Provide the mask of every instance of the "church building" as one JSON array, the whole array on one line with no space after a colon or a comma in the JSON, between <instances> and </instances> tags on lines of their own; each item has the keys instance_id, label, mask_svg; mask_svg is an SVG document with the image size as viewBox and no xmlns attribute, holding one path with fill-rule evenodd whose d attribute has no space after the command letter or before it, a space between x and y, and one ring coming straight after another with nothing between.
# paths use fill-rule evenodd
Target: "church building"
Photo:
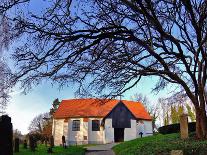
<instances>
[{"instance_id":1,"label":"church building","mask_svg":"<svg viewBox=\"0 0 207 155\"><path fill-rule=\"evenodd\" d=\"M76 99L62 100L58 109L54 114L52 133L54 138L54 142L56 146L62 144L62 136L65 135L66 145L98 144L102 144L132 140L141 136L147 136L152 135L152 118L148 113L143 105L139 102L130 101L124 100L118 100L112 99L108 100L104 99Z\"/></svg>"}]
</instances>

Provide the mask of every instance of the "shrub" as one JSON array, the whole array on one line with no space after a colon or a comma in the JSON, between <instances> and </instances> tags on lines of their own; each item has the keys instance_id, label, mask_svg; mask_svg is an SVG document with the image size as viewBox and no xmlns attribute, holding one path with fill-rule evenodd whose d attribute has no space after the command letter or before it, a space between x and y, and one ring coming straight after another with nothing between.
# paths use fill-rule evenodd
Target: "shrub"
<instances>
[{"instance_id":1,"label":"shrub","mask_svg":"<svg viewBox=\"0 0 207 155\"><path fill-rule=\"evenodd\" d=\"M173 124L169 125L163 126L158 129L159 133L163 134L178 133L180 132L180 124ZM191 122L189 123L188 124L188 128L189 132L194 132L196 129L196 122Z\"/></svg>"}]
</instances>

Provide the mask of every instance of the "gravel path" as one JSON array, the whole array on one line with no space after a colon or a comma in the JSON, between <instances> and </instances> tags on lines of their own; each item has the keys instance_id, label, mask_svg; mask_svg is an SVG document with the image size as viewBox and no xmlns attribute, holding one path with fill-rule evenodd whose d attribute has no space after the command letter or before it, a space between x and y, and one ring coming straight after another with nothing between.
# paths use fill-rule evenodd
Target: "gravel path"
<instances>
[{"instance_id":1,"label":"gravel path","mask_svg":"<svg viewBox=\"0 0 207 155\"><path fill-rule=\"evenodd\" d=\"M117 143L111 143L109 144L98 145L94 146L86 147L87 151L86 150L86 155L115 155L115 154L112 149L113 146L117 145Z\"/></svg>"},{"instance_id":2,"label":"gravel path","mask_svg":"<svg viewBox=\"0 0 207 155\"><path fill-rule=\"evenodd\" d=\"M85 155L115 155L115 153L111 150L107 150L109 151L87 151Z\"/></svg>"}]
</instances>

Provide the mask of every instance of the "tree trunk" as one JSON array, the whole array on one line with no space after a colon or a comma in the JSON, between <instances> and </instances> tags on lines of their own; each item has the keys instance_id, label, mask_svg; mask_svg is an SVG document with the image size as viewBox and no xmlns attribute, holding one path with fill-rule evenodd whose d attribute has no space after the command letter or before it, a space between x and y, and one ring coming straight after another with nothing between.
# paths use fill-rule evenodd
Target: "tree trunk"
<instances>
[{"instance_id":1,"label":"tree trunk","mask_svg":"<svg viewBox=\"0 0 207 155\"><path fill-rule=\"evenodd\" d=\"M205 109L199 108L201 107L196 107L196 135L198 139L202 139L207 138L206 131L207 133L206 120L206 116L205 112L206 113Z\"/></svg>"}]
</instances>

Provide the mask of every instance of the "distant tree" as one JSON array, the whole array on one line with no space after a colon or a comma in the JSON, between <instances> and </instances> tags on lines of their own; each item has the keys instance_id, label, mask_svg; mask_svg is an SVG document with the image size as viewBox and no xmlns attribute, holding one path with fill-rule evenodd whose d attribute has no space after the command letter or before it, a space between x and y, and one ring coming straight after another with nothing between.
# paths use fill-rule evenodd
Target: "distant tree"
<instances>
[{"instance_id":1,"label":"distant tree","mask_svg":"<svg viewBox=\"0 0 207 155\"><path fill-rule=\"evenodd\" d=\"M159 109L157 105L150 103L150 102L146 95L144 95L141 93L137 93L133 96L131 96L131 99L135 101L141 102L145 107L148 112L152 118L152 122L153 130L154 132L155 130L157 127L156 128L156 123L158 116L158 111Z\"/></svg>"},{"instance_id":2,"label":"distant tree","mask_svg":"<svg viewBox=\"0 0 207 155\"><path fill-rule=\"evenodd\" d=\"M52 137L52 121L48 121L43 127L43 133L42 131L43 136L49 138L51 135Z\"/></svg>"},{"instance_id":3,"label":"distant tree","mask_svg":"<svg viewBox=\"0 0 207 155\"><path fill-rule=\"evenodd\" d=\"M196 111L192 109L194 108L191 108L187 103L186 107L187 109L187 113L193 123L196 119L195 112Z\"/></svg>"},{"instance_id":4,"label":"distant tree","mask_svg":"<svg viewBox=\"0 0 207 155\"><path fill-rule=\"evenodd\" d=\"M167 113L164 119L164 126L169 125L170 124L169 119L169 114Z\"/></svg>"},{"instance_id":5,"label":"distant tree","mask_svg":"<svg viewBox=\"0 0 207 155\"><path fill-rule=\"evenodd\" d=\"M138 101L142 103L146 108L150 108L149 107L150 102L146 95L144 95L141 93L137 93L132 96L131 97L132 100ZM148 106L147 107L147 105L148 105Z\"/></svg>"},{"instance_id":6,"label":"distant tree","mask_svg":"<svg viewBox=\"0 0 207 155\"><path fill-rule=\"evenodd\" d=\"M178 113L176 107L177 106L172 106L171 104L171 118L172 124L179 123L179 118Z\"/></svg>"},{"instance_id":7,"label":"distant tree","mask_svg":"<svg viewBox=\"0 0 207 155\"><path fill-rule=\"evenodd\" d=\"M49 113L42 113L44 114L40 114L34 118L31 122L29 126L29 128L28 128L31 133L36 133L43 134L43 129L46 124L47 124L47 120L43 118L47 118L49 117Z\"/></svg>"},{"instance_id":8,"label":"distant tree","mask_svg":"<svg viewBox=\"0 0 207 155\"><path fill-rule=\"evenodd\" d=\"M52 106L51 110L50 108L50 113L51 117L52 117L54 113L58 108L60 104L60 102L58 98L54 100Z\"/></svg>"},{"instance_id":9,"label":"distant tree","mask_svg":"<svg viewBox=\"0 0 207 155\"><path fill-rule=\"evenodd\" d=\"M14 129L16 130L13 130L13 138L17 138L21 139L23 135L22 135L21 131L18 130L18 129Z\"/></svg>"}]
</instances>

